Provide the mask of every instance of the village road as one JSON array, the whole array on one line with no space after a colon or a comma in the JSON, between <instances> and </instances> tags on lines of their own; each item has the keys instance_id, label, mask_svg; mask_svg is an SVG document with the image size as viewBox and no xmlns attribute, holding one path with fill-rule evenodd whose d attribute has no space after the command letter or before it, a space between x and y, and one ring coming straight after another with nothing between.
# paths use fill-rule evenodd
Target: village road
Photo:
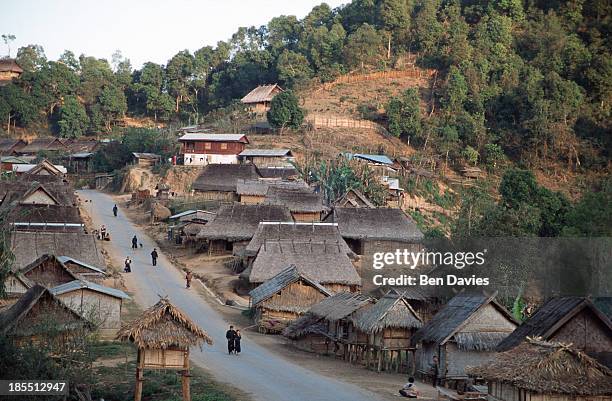
<instances>
[{"instance_id":1,"label":"village road","mask_svg":"<svg viewBox=\"0 0 612 401\"><path fill-rule=\"evenodd\" d=\"M354 385L342 382L301 367L248 339L248 332L243 338L242 343L243 353L239 356L228 355L225 334L229 324L194 290L185 290L183 274L174 267L168 258L158 250L160 254L156 268L151 266L150 253L155 245L143 230L132 224L120 210L117 218L112 216L113 199L108 195L92 190L78 191L81 199L92 200L91 204L86 203L86 207L96 227L105 224L111 236L111 252L116 265L123 266L123 259L129 255L132 259L132 282L135 288L129 288L135 295L136 301L144 308L156 303L160 296L168 296L171 302L188 314L197 324L208 332L215 340L214 346L204 346L202 351L194 350L191 355L193 362L202 367L209 369L217 380L230 384L252 395L255 400L264 401L377 401L381 398ZM135 251L131 251L131 239L135 233L144 247Z\"/></svg>"}]
</instances>

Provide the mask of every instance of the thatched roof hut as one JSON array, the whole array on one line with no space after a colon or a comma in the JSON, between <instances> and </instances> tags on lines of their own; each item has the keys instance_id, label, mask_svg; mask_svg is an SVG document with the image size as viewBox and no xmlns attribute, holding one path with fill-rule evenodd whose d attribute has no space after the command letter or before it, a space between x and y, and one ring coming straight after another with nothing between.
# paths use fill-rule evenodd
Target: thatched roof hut
<instances>
[{"instance_id":1,"label":"thatched roof hut","mask_svg":"<svg viewBox=\"0 0 612 401\"><path fill-rule=\"evenodd\" d=\"M354 256L353 252L348 247L338 231L337 224L323 223L314 222L310 223L304 222L261 222L251 240L245 249L244 256L253 257L256 255L263 244L268 241L277 241L281 240L299 242L324 242L331 245L338 244L350 257Z\"/></svg>"},{"instance_id":2,"label":"thatched roof hut","mask_svg":"<svg viewBox=\"0 0 612 401\"><path fill-rule=\"evenodd\" d=\"M362 207L369 208L375 208L375 206L364 194L359 191L355 189L350 189L349 191L334 203L334 206L338 208L346 207L351 208L358 208Z\"/></svg>"},{"instance_id":3,"label":"thatched roof hut","mask_svg":"<svg viewBox=\"0 0 612 401\"><path fill-rule=\"evenodd\" d=\"M373 334L380 332L386 329L405 329L410 330L422 327L422 322L420 318L409 303L409 300L399 293L394 290L390 290L385 296L380 299L373 305L358 312L352 319L355 327L364 333Z\"/></svg>"},{"instance_id":4,"label":"thatched roof hut","mask_svg":"<svg viewBox=\"0 0 612 401\"><path fill-rule=\"evenodd\" d=\"M191 346L199 346L205 343L212 345L214 340L203 330L199 327L185 314L179 309L170 303L167 298L162 298L154 305L148 309L137 319L122 326L118 333L116 338L121 341L129 341L134 343L138 348L161 349L176 347L183 349L187 349Z\"/></svg>"},{"instance_id":5,"label":"thatched roof hut","mask_svg":"<svg viewBox=\"0 0 612 401\"><path fill-rule=\"evenodd\" d=\"M277 84L270 84L268 85L262 85L258 86L252 90L246 95L240 101L245 104L264 103L264 102L269 103L276 94L284 90Z\"/></svg>"},{"instance_id":6,"label":"thatched roof hut","mask_svg":"<svg viewBox=\"0 0 612 401\"><path fill-rule=\"evenodd\" d=\"M0 180L0 202L5 203L15 202L23 204L43 204L67 206L76 206L76 198L72 187L61 181L40 183L38 180L27 180L19 178L19 181L9 180Z\"/></svg>"},{"instance_id":7,"label":"thatched roof hut","mask_svg":"<svg viewBox=\"0 0 612 401\"><path fill-rule=\"evenodd\" d=\"M255 165L251 164L207 164L191 186L195 191L204 192L236 192L238 180L253 179L258 179L260 175Z\"/></svg>"},{"instance_id":8,"label":"thatched roof hut","mask_svg":"<svg viewBox=\"0 0 612 401\"><path fill-rule=\"evenodd\" d=\"M511 334L501 341L497 347L497 351L507 351L519 345L528 337L540 337L547 341L554 341L573 344L574 347L585 352L607 366L612 366L612 323L609 318L596 307L590 299L582 297L557 297L549 300Z\"/></svg>"},{"instance_id":9,"label":"thatched roof hut","mask_svg":"<svg viewBox=\"0 0 612 401\"><path fill-rule=\"evenodd\" d=\"M413 338L413 343L421 343L420 355L417 362L423 372L428 370L434 355L439 357L441 368L440 377L450 379L466 379L465 367L477 365L490 359L494 353L495 347L517 327L518 323L510 313L500 304L495 299L495 294L489 295L482 293L472 293L463 291L457 295L427 323L417 331Z\"/></svg>"},{"instance_id":10,"label":"thatched roof hut","mask_svg":"<svg viewBox=\"0 0 612 401\"><path fill-rule=\"evenodd\" d=\"M400 209L390 208L356 208L347 207L343 208L335 208L324 221L338 223L341 235L345 238L360 240L381 240L405 242L421 241L424 237L423 233L417 227L415 222Z\"/></svg>"},{"instance_id":11,"label":"thatched roof hut","mask_svg":"<svg viewBox=\"0 0 612 401\"><path fill-rule=\"evenodd\" d=\"M12 155L16 153L19 149L23 148L26 144L26 142L20 139L6 138L0 138L0 155Z\"/></svg>"},{"instance_id":12,"label":"thatched roof hut","mask_svg":"<svg viewBox=\"0 0 612 401\"><path fill-rule=\"evenodd\" d=\"M539 338L533 339L528 337L522 343L511 350L497 354L491 361L480 366L468 368L469 375L482 377L489 382L489 394L500 399L517 399L518 394L523 393L523 399L537 399L574 400L587 399L592 400L599 396L606 396L607 400L612 394L612 371L569 344L554 342L545 342Z\"/></svg>"},{"instance_id":13,"label":"thatched roof hut","mask_svg":"<svg viewBox=\"0 0 612 401\"><path fill-rule=\"evenodd\" d=\"M13 204L10 212L7 217L7 221L17 230L34 231L44 230L45 231L59 231L84 232L84 223L80 214L79 208L74 206L47 205L27 204Z\"/></svg>"},{"instance_id":14,"label":"thatched roof hut","mask_svg":"<svg viewBox=\"0 0 612 401\"><path fill-rule=\"evenodd\" d=\"M325 299L311 307L308 312L312 315L330 322L334 322L348 317L365 306L373 304L375 300L371 297L360 293L354 293L342 292Z\"/></svg>"},{"instance_id":15,"label":"thatched roof hut","mask_svg":"<svg viewBox=\"0 0 612 401\"><path fill-rule=\"evenodd\" d=\"M292 166L270 166L268 167L258 167L259 172L263 178L270 179L281 179L285 180L299 177L299 172Z\"/></svg>"},{"instance_id":16,"label":"thatched roof hut","mask_svg":"<svg viewBox=\"0 0 612 401\"><path fill-rule=\"evenodd\" d=\"M11 234L11 248L15 257L15 261L14 265L16 269L22 268L43 255L47 254L68 256L73 258L95 266L103 266L105 263L99 247L94 235L90 234L66 232L39 232L13 231Z\"/></svg>"},{"instance_id":17,"label":"thatched roof hut","mask_svg":"<svg viewBox=\"0 0 612 401\"><path fill-rule=\"evenodd\" d=\"M31 288L14 304L0 313L0 334L11 337L29 337L38 336L43 340L51 340L47 336L54 331L64 332L82 329L91 329L91 324L86 320L68 307L58 299L44 286L36 284Z\"/></svg>"},{"instance_id":18,"label":"thatched roof hut","mask_svg":"<svg viewBox=\"0 0 612 401\"><path fill-rule=\"evenodd\" d=\"M339 244L333 244L309 242L270 241L264 243L253 263L249 276L249 281L253 284L261 283L271 278L290 265L296 265L299 271L317 281L333 291L352 290L361 285L361 280L345 251Z\"/></svg>"},{"instance_id":19,"label":"thatched roof hut","mask_svg":"<svg viewBox=\"0 0 612 401\"><path fill-rule=\"evenodd\" d=\"M60 139L52 137L48 137L44 138L37 138L33 140L29 141L27 145L18 150L18 154L30 154L35 155L42 151L69 151L69 149Z\"/></svg>"},{"instance_id":20,"label":"thatched roof hut","mask_svg":"<svg viewBox=\"0 0 612 401\"><path fill-rule=\"evenodd\" d=\"M267 191L264 203L272 205L282 205L287 207L296 221L319 221L321 217L321 213L327 209L323 203L323 195L320 193L314 193L311 188L294 188L271 186Z\"/></svg>"},{"instance_id":21,"label":"thatched roof hut","mask_svg":"<svg viewBox=\"0 0 612 401\"><path fill-rule=\"evenodd\" d=\"M222 241L228 243L234 243L244 241L249 241L258 228L259 223L269 221L283 221L288 222L292 221L291 215L287 209L281 206L269 205L246 205L235 203L231 205L222 206L218 211L214 219L203 227L196 237L199 240L205 240L210 243L213 241Z\"/></svg>"}]
</instances>

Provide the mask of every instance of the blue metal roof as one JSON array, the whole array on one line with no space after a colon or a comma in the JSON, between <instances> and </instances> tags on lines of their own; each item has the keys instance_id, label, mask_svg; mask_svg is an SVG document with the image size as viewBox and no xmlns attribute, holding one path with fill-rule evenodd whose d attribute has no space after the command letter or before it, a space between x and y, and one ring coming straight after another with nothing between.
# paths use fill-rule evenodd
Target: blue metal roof
<instances>
[{"instance_id":1,"label":"blue metal roof","mask_svg":"<svg viewBox=\"0 0 612 401\"><path fill-rule=\"evenodd\" d=\"M103 286L89 281L81 280L75 280L70 282L62 284L49 290L54 295L58 295L70 292L75 290L86 289L106 294L117 298L128 299L130 298L126 293L118 289Z\"/></svg>"}]
</instances>

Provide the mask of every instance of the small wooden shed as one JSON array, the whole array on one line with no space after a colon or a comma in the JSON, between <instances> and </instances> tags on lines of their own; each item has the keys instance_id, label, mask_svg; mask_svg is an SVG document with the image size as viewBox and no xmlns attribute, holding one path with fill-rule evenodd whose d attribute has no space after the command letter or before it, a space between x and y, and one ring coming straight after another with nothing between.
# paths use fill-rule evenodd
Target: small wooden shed
<instances>
[{"instance_id":1,"label":"small wooden shed","mask_svg":"<svg viewBox=\"0 0 612 401\"><path fill-rule=\"evenodd\" d=\"M452 385L462 385L467 378L465 366L475 366L483 363L491 359L498 344L506 337L515 330L518 324L512 315L500 304L495 299L495 294L491 295L477 292L473 293L463 291L454 297L427 323L415 333L414 341L419 347L417 354L417 369L420 374L426 376L432 376L432 362L435 355L438 359L439 366L437 379Z\"/></svg>"},{"instance_id":2,"label":"small wooden shed","mask_svg":"<svg viewBox=\"0 0 612 401\"><path fill-rule=\"evenodd\" d=\"M240 198L240 202L244 204L260 204L264 203L266 199L266 195L271 187L276 187L300 190L308 192L313 192L304 181L298 180L288 180L274 179L270 180L264 179L246 179L246 180L237 180L237 194Z\"/></svg>"},{"instance_id":3,"label":"small wooden shed","mask_svg":"<svg viewBox=\"0 0 612 401\"><path fill-rule=\"evenodd\" d=\"M289 162L295 160L290 149L244 149L238 156L239 161L254 164L258 167L290 167L293 165Z\"/></svg>"},{"instance_id":4,"label":"small wooden shed","mask_svg":"<svg viewBox=\"0 0 612 401\"><path fill-rule=\"evenodd\" d=\"M74 280L74 281L60 285L50 289L51 293L61 300L69 307L92 323L103 337L108 338L113 338L116 334L121 325L121 320L122 304L124 299L129 299L129 296L121 290L104 286L91 282L83 280Z\"/></svg>"},{"instance_id":5,"label":"small wooden shed","mask_svg":"<svg viewBox=\"0 0 612 401\"><path fill-rule=\"evenodd\" d=\"M519 345L528 337L540 337L547 341L570 343L577 349L582 351L595 358L608 367L612 367L612 323L608 317L596 307L590 299L583 297L556 297L549 300L511 334L502 341L497 348L498 351L507 351Z\"/></svg>"},{"instance_id":6,"label":"small wooden shed","mask_svg":"<svg viewBox=\"0 0 612 401\"><path fill-rule=\"evenodd\" d=\"M252 112L260 114L264 114L269 110L272 99L277 94L284 90L277 84L270 84L268 85L261 85L256 87L241 99L241 102L249 107Z\"/></svg>"},{"instance_id":7,"label":"small wooden shed","mask_svg":"<svg viewBox=\"0 0 612 401\"><path fill-rule=\"evenodd\" d=\"M45 254L40 257L25 267L19 270L19 272L28 279L35 283L43 285L50 288L79 279L79 277L69 269L54 255Z\"/></svg>"},{"instance_id":8,"label":"small wooden shed","mask_svg":"<svg viewBox=\"0 0 612 401\"><path fill-rule=\"evenodd\" d=\"M302 272L294 265L290 265L273 277L266 281L250 292L251 300L251 307L255 309L254 320L260 331L267 333L277 333L283 330L290 323L306 312L311 306L332 294L329 290Z\"/></svg>"},{"instance_id":9,"label":"small wooden shed","mask_svg":"<svg viewBox=\"0 0 612 401\"><path fill-rule=\"evenodd\" d=\"M547 342L540 339L527 337L521 344L511 350L499 353L491 361L480 366L467 369L470 375L483 378L488 382L489 399L504 401L608 401L612 400L612 371L571 345L557 342Z\"/></svg>"},{"instance_id":10,"label":"small wooden shed","mask_svg":"<svg viewBox=\"0 0 612 401\"><path fill-rule=\"evenodd\" d=\"M408 298L394 290L390 290L386 295L381 298L373 305L362 309L352 317L354 336L358 339L364 333L367 337L367 345L365 349L365 363L367 368L373 368L378 371L385 370L391 370L414 373L415 369L415 358L414 353L415 349L412 344L413 335L423 324L421 319L410 304Z\"/></svg>"},{"instance_id":11,"label":"small wooden shed","mask_svg":"<svg viewBox=\"0 0 612 401\"><path fill-rule=\"evenodd\" d=\"M50 345L57 351L69 350L74 343L82 341L86 333L92 329L92 324L68 307L51 293L48 289L41 285L36 284L21 296L17 302L8 308L0 312L0 335L6 336L19 345L44 343Z\"/></svg>"},{"instance_id":12,"label":"small wooden shed","mask_svg":"<svg viewBox=\"0 0 612 401\"><path fill-rule=\"evenodd\" d=\"M137 319L123 326L118 333L116 339L134 343L138 348L136 375L135 401L141 401L142 393L144 369L169 369L181 371L183 388L183 401L191 401L189 382L189 347L194 346L200 346L204 343L213 345L213 339L203 330L199 327L182 311L170 303L169 299L164 298L148 309Z\"/></svg>"},{"instance_id":13,"label":"small wooden shed","mask_svg":"<svg viewBox=\"0 0 612 401\"><path fill-rule=\"evenodd\" d=\"M153 166L157 164L161 161L161 156L153 153L148 153L132 152L133 158L135 164L141 167L149 167Z\"/></svg>"}]
</instances>

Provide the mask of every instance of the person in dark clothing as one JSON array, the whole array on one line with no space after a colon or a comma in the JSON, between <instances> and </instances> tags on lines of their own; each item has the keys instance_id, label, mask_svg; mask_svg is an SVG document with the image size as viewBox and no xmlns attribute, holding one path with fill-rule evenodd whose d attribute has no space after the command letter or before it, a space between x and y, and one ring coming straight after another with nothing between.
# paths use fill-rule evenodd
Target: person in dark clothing
<instances>
[{"instance_id":1,"label":"person in dark clothing","mask_svg":"<svg viewBox=\"0 0 612 401\"><path fill-rule=\"evenodd\" d=\"M124 264L125 264L124 271L127 273L131 272L131 260L128 255L128 257L126 257Z\"/></svg>"},{"instance_id":2,"label":"person in dark clothing","mask_svg":"<svg viewBox=\"0 0 612 401\"><path fill-rule=\"evenodd\" d=\"M226 338L228 342L228 352L230 355L234 352L235 348L235 342L236 332L233 327L233 325L230 325L229 329L226 333Z\"/></svg>"},{"instance_id":3,"label":"person in dark clothing","mask_svg":"<svg viewBox=\"0 0 612 401\"><path fill-rule=\"evenodd\" d=\"M236 334L234 340L235 355L236 354L240 354L241 350L241 335L240 330L236 330Z\"/></svg>"},{"instance_id":4,"label":"person in dark clothing","mask_svg":"<svg viewBox=\"0 0 612 401\"><path fill-rule=\"evenodd\" d=\"M114 205L112 210L113 210L114 217L117 217L118 212L118 208L116 204Z\"/></svg>"},{"instance_id":5,"label":"person in dark clothing","mask_svg":"<svg viewBox=\"0 0 612 401\"><path fill-rule=\"evenodd\" d=\"M158 265L157 264L158 253L157 252L155 247L151 253L152 261L152 265L154 266Z\"/></svg>"},{"instance_id":6,"label":"person in dark clothing","mask_svg":"<svg viewBox=\"0 0 612 401\"><path fill-rule=\"evenodd\" d=\"M138 240L135 234L132 239L132 249L137 249L138 247Z\"/></svg>"},{"instance_id":7,"label":"person in dark clothing","mask_svg":"<svg viewBox=\"0 0 612 401\"><path fill-rule=\"evenodd\" d=\"M432 375L432 383L435 388L439 383L439 362L438 357L434 355L432 361L432 365L431 363L430 368Z\"/></svg>"}]
</instances>

